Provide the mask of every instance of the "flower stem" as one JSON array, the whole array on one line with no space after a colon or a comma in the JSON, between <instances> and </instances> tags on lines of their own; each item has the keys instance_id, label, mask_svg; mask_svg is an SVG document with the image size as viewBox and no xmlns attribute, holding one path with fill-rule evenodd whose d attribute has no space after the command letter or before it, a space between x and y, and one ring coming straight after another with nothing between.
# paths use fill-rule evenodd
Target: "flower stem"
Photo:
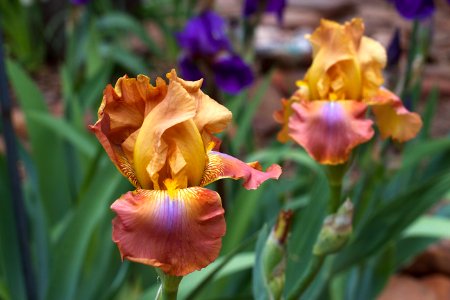
<instances>
[{"instance_id":1,"label":"flower stem","mask_svg":"<svg viewBox=\"0 0 450 300\"><path fill-rule=\"evenodd\" d=\"M342 184L334 184L330 182L329 185L330 191L330 195L328 211L330 214L335 213L338 209L341 203L341 198Z\"/></svg>"},{"instance_id":2,"label":"flower stem","mask_svg":"<svg viewBox=\"0 0 450 300\"><path fill-rule=\"evenodd\" d=\"M306 290L317 276L324 262L326 256L322 255L320 256L314 256L312 261L310 263L306 274L299 280L295 286L293 291L288 295L287 300L292 300L299 299Z\"/></svg>"},{"instance_id":3,"label":"flower stem","mask_svg":"<svg viewBox=\"0 0 450 300\"><path fill-rule=\"evenodd\" d=\"M335 213L338 209L341 203L341 198L342 186L343 178L348 168L350 163L349 162L337 165L330 165L326 167L326 171L330 192L330 197L328 205L328 213L331 214Z\"/></svg>"},{"instance_id":4,"label":"flower stem","mask_svg":"<svg viewBox=\"0 0 450 300\"><path fill-rule=\"evenodd\" d=\"M155 300L176 300L177 298L178 288L181 281L183 277L182 277L173 276L166 274L158 269L157 268L157 272L161 280L161 285L156 296Z\"/></svg>"}]
</instances>

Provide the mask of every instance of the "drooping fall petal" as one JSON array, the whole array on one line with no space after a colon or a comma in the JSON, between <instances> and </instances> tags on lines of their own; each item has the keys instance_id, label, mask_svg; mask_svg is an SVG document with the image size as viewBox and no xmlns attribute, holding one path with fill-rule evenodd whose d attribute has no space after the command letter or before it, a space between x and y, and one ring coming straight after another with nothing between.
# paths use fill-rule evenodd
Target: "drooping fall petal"
<instances>
[{"instance_id":1,"label":"drooping fall petal","mask_svg":"<svg viewBox=\"0 0 450 300\"><path fill-rule=\"evenodd\" d=\"M211 150L208 154L208 163L205 169L203 177L200 185L204 186L217 180L224 178L240 179L243 178L244 182L243 186L247 189L256 189L260 184L269 179L278 179L281 174L281 167L275 164L268 167L264 173L261 166L258 162L249 163L245 163L229 155Z\"/></svg>"},{"instance_id":2,"label":"drooping fall petal","mask_svg":"<svg viewBox=\"0 0 450 300\"><path fill-rule=\"evenodd\" d=\"M166 273L175 276L182 276L205 267L218 257L221 246L221 238L225 233L224 211L221 205L220 197L216 192L203 188L196 187L171 191L159 190L139 190L127 193L113 203L111 208L118 215L113 221L113 241L118 245L122 258L160 268Z\"/></svg>"},{"instance_id":3,"label":"drooping fall petal","mask_svg":"<svg viewBox=\"0 0 450 300\"><path fill-rule=\"evenodd\" d=\"M314 159L323 164L338 164L343 163L348 159L352 149L356 146L369 140L373 136L372 121L365 118L365 114L367 106L361 102L347 100L343 101L318 101L294 103L292 106L293 113L289 121L289 133L290 137L306 149L306 150Z\"/></svg>"},{"instance_id":4,"label":"drooping fall petal","mask_svg":"<svg viewBox=\"0 0 450 300\"><path fill-rule=\"evenodd\" d=\"M375 116L375 121L380 131L382 137L386 138L390 137L395 140L402 142L412 139L418 134L422 126L422 121L419 115L413 112L409 112L403 105L399 97L388 90L381 88L377 94L366 102L368 104L372 106L372 109Z\"/></svg>"}]
</instances>

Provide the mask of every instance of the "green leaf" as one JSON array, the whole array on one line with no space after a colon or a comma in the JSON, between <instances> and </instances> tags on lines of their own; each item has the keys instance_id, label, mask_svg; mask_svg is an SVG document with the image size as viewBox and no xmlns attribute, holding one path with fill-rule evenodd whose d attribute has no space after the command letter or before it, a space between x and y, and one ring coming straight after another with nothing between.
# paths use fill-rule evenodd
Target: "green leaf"
<instances>
[{"instance_id":1,"label":"green leaf","mask_svg":"<svg viewBox=\"0 0 450 300\"><path fill-rule=\"evenodd\" d=\"M90 158L93 158L96 152L97 145L94 139L87 135L86 136L86 132L81 132L76 128L63 119L54 117L46 113L38 112L30 112L29 116L31 120L47 128L49 131L54 133L60 137L65 139L71 143L72 145L86 156Z\"/></svg>"},{"instance_id":2,"label":"green leaf","mask_svg":"<svg viewBox=\"0 0 450 300\"><path fill-rule=\"evenodd\" d=\"M271 298L271 293L264 274L264 270L262 258L262 254L268 237L270 232L266 223L259 233L255 251L256 256L255 260L255 264L253 268L253 285L252 283L253 291L253 295L255 299L263 300Z\"/></svg>"},{"instance_id":3,"label":"green leaf","mask_svg":"<svg viewBox=\"0 0 450 300\"><path fill-rule=\"evenodd\" d=\"M103 56L111 59L124 68L128 70L133 73L133 76L137 74L146 74L150 73L148 67L149 63L144 61L138 56L127 50L117 45L102 45L101 51Z\"/></svg>"},{"instance_id":4,"label":"green leaf","mask_svg":"<svg viewBox=\"0 0 450 300\"><path fill-rule=\"evenodd\" d=\"M335 272L342 271L349 267L353 264L358 263L382 248L388 241L399 237L403 230L435 203L439 201L450 185L450 174L436 176L423 183L410 188L408 191L399 195L376 210L357 232L354 240L339 254L334 267ZM410 202L413 198L414 202Z\"/></svg>"},{"instance_id":5,"label":"green leaf","mask_svg":"<svg viewBox=\"0 0 450 300\"><path fill-rule=\"evenodd\" d=\"M215 270L226 258L225 257L221 257L200 271L194 272L184 277L179 287L178 300L187 299L186 297L200 285L203 282L205 278L209 277ZM215 276L214 279L215 281L220 279L251 268L255 262L255 254L252 252L246 252L235 255ZM150 299L155 296L158 286L154 286L150 288L142 295L141 300Z\"/></svg>"},{"instance_id":6,"label":"green leaf","mask_svg":"<svg viewBox=\"0 0 450 300\"><path fill-rule=\"evenodd\" d=\"M2 276L5 278L2 294L8 295L5 299L24 300L26 299L25 283L22 273L22 267L20 255L18 237L15 223L11 197L9 187L10 186L9 177L7 173L6 162L4 156L0 155L0 180L3 184L0 184L0 210L1 214L0 221L0 268Z\"/></svg>"},{"instance_id":7,"label":"green leaf","mask_svg":"<svg viewBox=\"0 0 450 300\"><path fill-rule=\"evenodd\" d=\"M450 220L442 217L425 216L420 218L410 225L403 233L405 237L424 237L445 239L446 238L450 238Z\"/></svg>"},{"instance_id":8,"label":"green leaf","mask_svg":"<svg viewBox=\"0 0 450 300\"><path fill-rule=\"evenodd\" d=\"M97 25L99 30L103 31L108 30L114 32L120 30L128 34L134 34L140 38L154 54L161 57L163 53L157 45L149 36L143 26L135 19L129 15L123 13L117 12L112 12L102 17L97 21Z\"/></svg>"},{"instance_id":9,"label":"green leaf","mask_svg":"<svg viewBox=\"0 0 450 300\"><path fill-rule=\"evenodd\" d=\"M25 116L32 151L31 155L35 164L39 180L40 193L44 208L50 224L54 223L62 217L69 207L71 200L69 188L68 171L65 156L63 144L60 138L56 135L48 131L47 127L33 120L31 116L32 112L37 112L50 115L43 95L30 78L20 66L9 59L6 65L9 79Z\"/></svg>"},{"instance_id":10,"label":"green leaf","mask_svg":"<svg viewBox=\"0 0 450 300\"><path fill-rule=\"evenodd\" d=\"M252 139L254 134L251 127L255 114L261 103L263 97L270 85L271 73L265 77L262 82L256 89L255 95L250 99L241 99L248 102L243 113L243 115L234 120L237 127L237 133L235 137L231 140L231 145L236 153L245 143L247 146Z\"/></svg>"},{"instance_id":11,"label":"green leaf","mask_svg":"<svg viewBox=\"0 0 450 300\"><path fill-rule=\"evenodd\" d=\"M74 299L80 276L82 267L87 251L88 243L96 227L99 223L109 211L110 204L114 199L118 197L119 191L123 189L123 179L120 173L105 159L106 164L99 168L85 193L81 195L80 204L74 212L60 239L54 242L53 257L49 290L47 297L49 299L64 299L69 300Z\"/></svg>"}]
</instances>

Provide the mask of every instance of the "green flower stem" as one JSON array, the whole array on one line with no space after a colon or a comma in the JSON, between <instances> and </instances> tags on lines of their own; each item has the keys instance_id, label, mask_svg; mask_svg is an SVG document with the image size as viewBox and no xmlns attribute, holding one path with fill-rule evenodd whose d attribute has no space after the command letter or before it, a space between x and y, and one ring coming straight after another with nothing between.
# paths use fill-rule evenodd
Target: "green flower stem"
<instances>
[{"instance_id":1,"label":"green flower stem","mask_svg":"<svg viewBox=\"0 0 450 300\"><path fill-rule=\"evenodd\" d=\"M348 169L350 162L345 163L337 165L326 165L326 171L327 177L330 190L330 197L328 207L328 214L332 214L337 211L341 203L342 184L344 175Z\"/></svg>"},{"instance_id":2,"label":"green flower stem","mask_svg":"<svg viewBox=\"0 0 450 300\"><path fill-rule=\"evenodd\" d=\"M173 276L166 274L158 269L157 268L157 272L161 280L161 285L156 296L155 300L176 300L177 298L178 288L181 281L183 277L182 277Z\"/></svg>"},{"instance_id":3,"label":"green flower stem","mask_svg":"<svg viewBox=\"0 0 450 300\"><path fill-rule=\"evenodd\" d=\"M341 202L341 200L342 184L332 184L330 181L329 185L330 191L330 197L328 205L329 205L328 210L329 213L331 214L336 212L340 206Z\"/></svg>"},{"instance_id":4,"label":"green flower stem","mask_svg":"<svg viewBox=\"0 0 450 300\"><path fill-rule=\"evenodd\" d=\"M312 261L310 263L307 272L296 284L293 291L287 296L287 300L294 300L299 299L306 290L317 276L325 260L326 256L322 255L323 256L314 256Z\"/></svg>"}]
</instances>

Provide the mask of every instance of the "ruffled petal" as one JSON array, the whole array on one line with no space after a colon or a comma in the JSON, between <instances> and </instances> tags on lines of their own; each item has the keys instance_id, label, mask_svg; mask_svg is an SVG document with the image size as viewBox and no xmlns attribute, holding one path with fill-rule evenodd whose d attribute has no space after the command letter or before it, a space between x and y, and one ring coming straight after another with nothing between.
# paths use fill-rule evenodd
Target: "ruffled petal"
<instances>
[{"instance_id":1,"label":"ruffled petal","mask_svg":"<svg viewBox=\"0 0 450 300\"><path fill-rule=\"evenodd\" d=\"M290 137L303 147L319 163L332 165L344 163L348 159L351 152L354 147L371 139L374 133L372 127L372 121L365 118L366 104L355 101L346 100L344 101L318 101L294 103L292 106L293 113L289 121L289 133Z\"/></svg>"},{"instance_id":2,"label":"ruffled petal","mask_svg":"<svg viewBox=\"0 0 450 300\"><path fill-rule=\"evenodd\" d=\"M196 108L196 104L195 99L177 82L171 79L166 97L147 115L137 136L134 151L134 164L136 175L142 187L150 189L154 188L158 189L160 183L164 178L161 179L158 173L164 166L169 155L169 146L172 141L180 146L183 144L186 151L181 150L190 156L194 160L186 159L190 164L192 173L191 180L199 182L205 162L205 152L202 140L197 128L191 119L195 116ZM182 131L186 137L175 137L176 133ZM168 129L177 125L177 130L173 130L165 134Z\"/></svg>"},{"instance_id":3,"label":"ruffled petal","mask_svg":"<svg viewBox=\"0 0 450 300\"><path fill-rule=\"evenodd\" d=\"M156 88L149 83L149 78L140 74L137 78L129 78L126 76L119 78L114 88L110 84L105 88L102 102L98 111L98 121L93 125L89 127L95 134L110 158L122 174L128 178L133 185L139 186L133 167L133 157L128 154L127 148L133 147L134 139L129 137L140 128L146 114L164 98L167 92L167 87L165 82L160 77L156 81Z\"/></svg>"},{"instance_id":4,"label":"ruffled petal","mask_svg":"<svg viewBox=\"0 0 450 300\"><path fill-rule=\"evenodd\" d=\"M222 132L228 125L231 121L232 117L232 113L224 106L220 104L207 95L200 89L202 85L203 80L199 80L194 82L184 80L178 77L175 72L169 73L169 78L180 83L195 100L197 105L195 117L193 119L202 136L205 146L208 146L209 142L214 140L213 134Z\"/></svg>"},{"instance_id":5,"label":"ruffled petal","mask_svg":"<svg viewBox=\"0 0 450 300\"><path fill-rule=\"evenodd\" d=\"M396 141L403 142L414 138L420 130L422 126L422 121L419 114L413 112L409 112L403 105L399 97L398 97L387 89L380 89L376 95L367 101L368 104L372 106L372 109L375 116L375 121L380 131L382 138L390 137Z\"/></svg>"},{"instance_id":6,"label":"ruffled petal","mask_svg":"<svg viewBox=\"0 0 450 300\"><path fill-rule=\"evenodd\" d=\"M362 98L367 98L372 96L377 93L378 90L384 81L382 70L386 65L387 59L386 51L380 43L370 38L366 37L362 37L360 46L358 52L358 57L361 65L362 79Z\"/></svg>"},{"instance_id":7,"label":"ruffled petal","mask_svg":"<svg viewBox=\"0 0 450 300\"><path fill-rule=\"evenodd\" d=\"M258 162L247 163L247 164L229 155L211 150L208 154L208 163L205 169L203 177L200 185L204 186L217 180L224 178L240 179L243 178L244 182L243 186L247 189L256 189L260 184L269 179L278 179L281 174L281 167L275 164L271 165L264 173L261 166Z\"/></svg>"},{"instance_id":8,"label":"ruffled petal","mask_svg":"<svg viewBox=\"0 0 450 300\"><path fill-rule=\"evenodd\" d=\"M176 190L169 195L169 191L159 190L139 190L127 193L113 203L111 208L118 215L113 221L113 241L118 245L122 258L160 268L166 273L175 276L182 276L205 267L215 260L219 254L221 247L221 238L225 233L224 211L221 205L221 198L216 192L203 188L195 187L186 189Z\"/></svg>"},{"instance_id":9,"label":"ruffled petal","mask_svg":"<svg viewBox=\"0 0 450 300\"><path fill-rule=\"evenodd\" d=\"M313 34L307 37L313 46L313 62L306 75L305 80L309 85L311 96L313 100L324 99L329 99L330 94L334 94L340 99L359 99L361 92L361 79L360 68L357 57L357 51L364 29L364 25L361 19L355 19L342 25L332 21L322 20L319 28L315 30Z\"/></svg>"}]
</instances>

